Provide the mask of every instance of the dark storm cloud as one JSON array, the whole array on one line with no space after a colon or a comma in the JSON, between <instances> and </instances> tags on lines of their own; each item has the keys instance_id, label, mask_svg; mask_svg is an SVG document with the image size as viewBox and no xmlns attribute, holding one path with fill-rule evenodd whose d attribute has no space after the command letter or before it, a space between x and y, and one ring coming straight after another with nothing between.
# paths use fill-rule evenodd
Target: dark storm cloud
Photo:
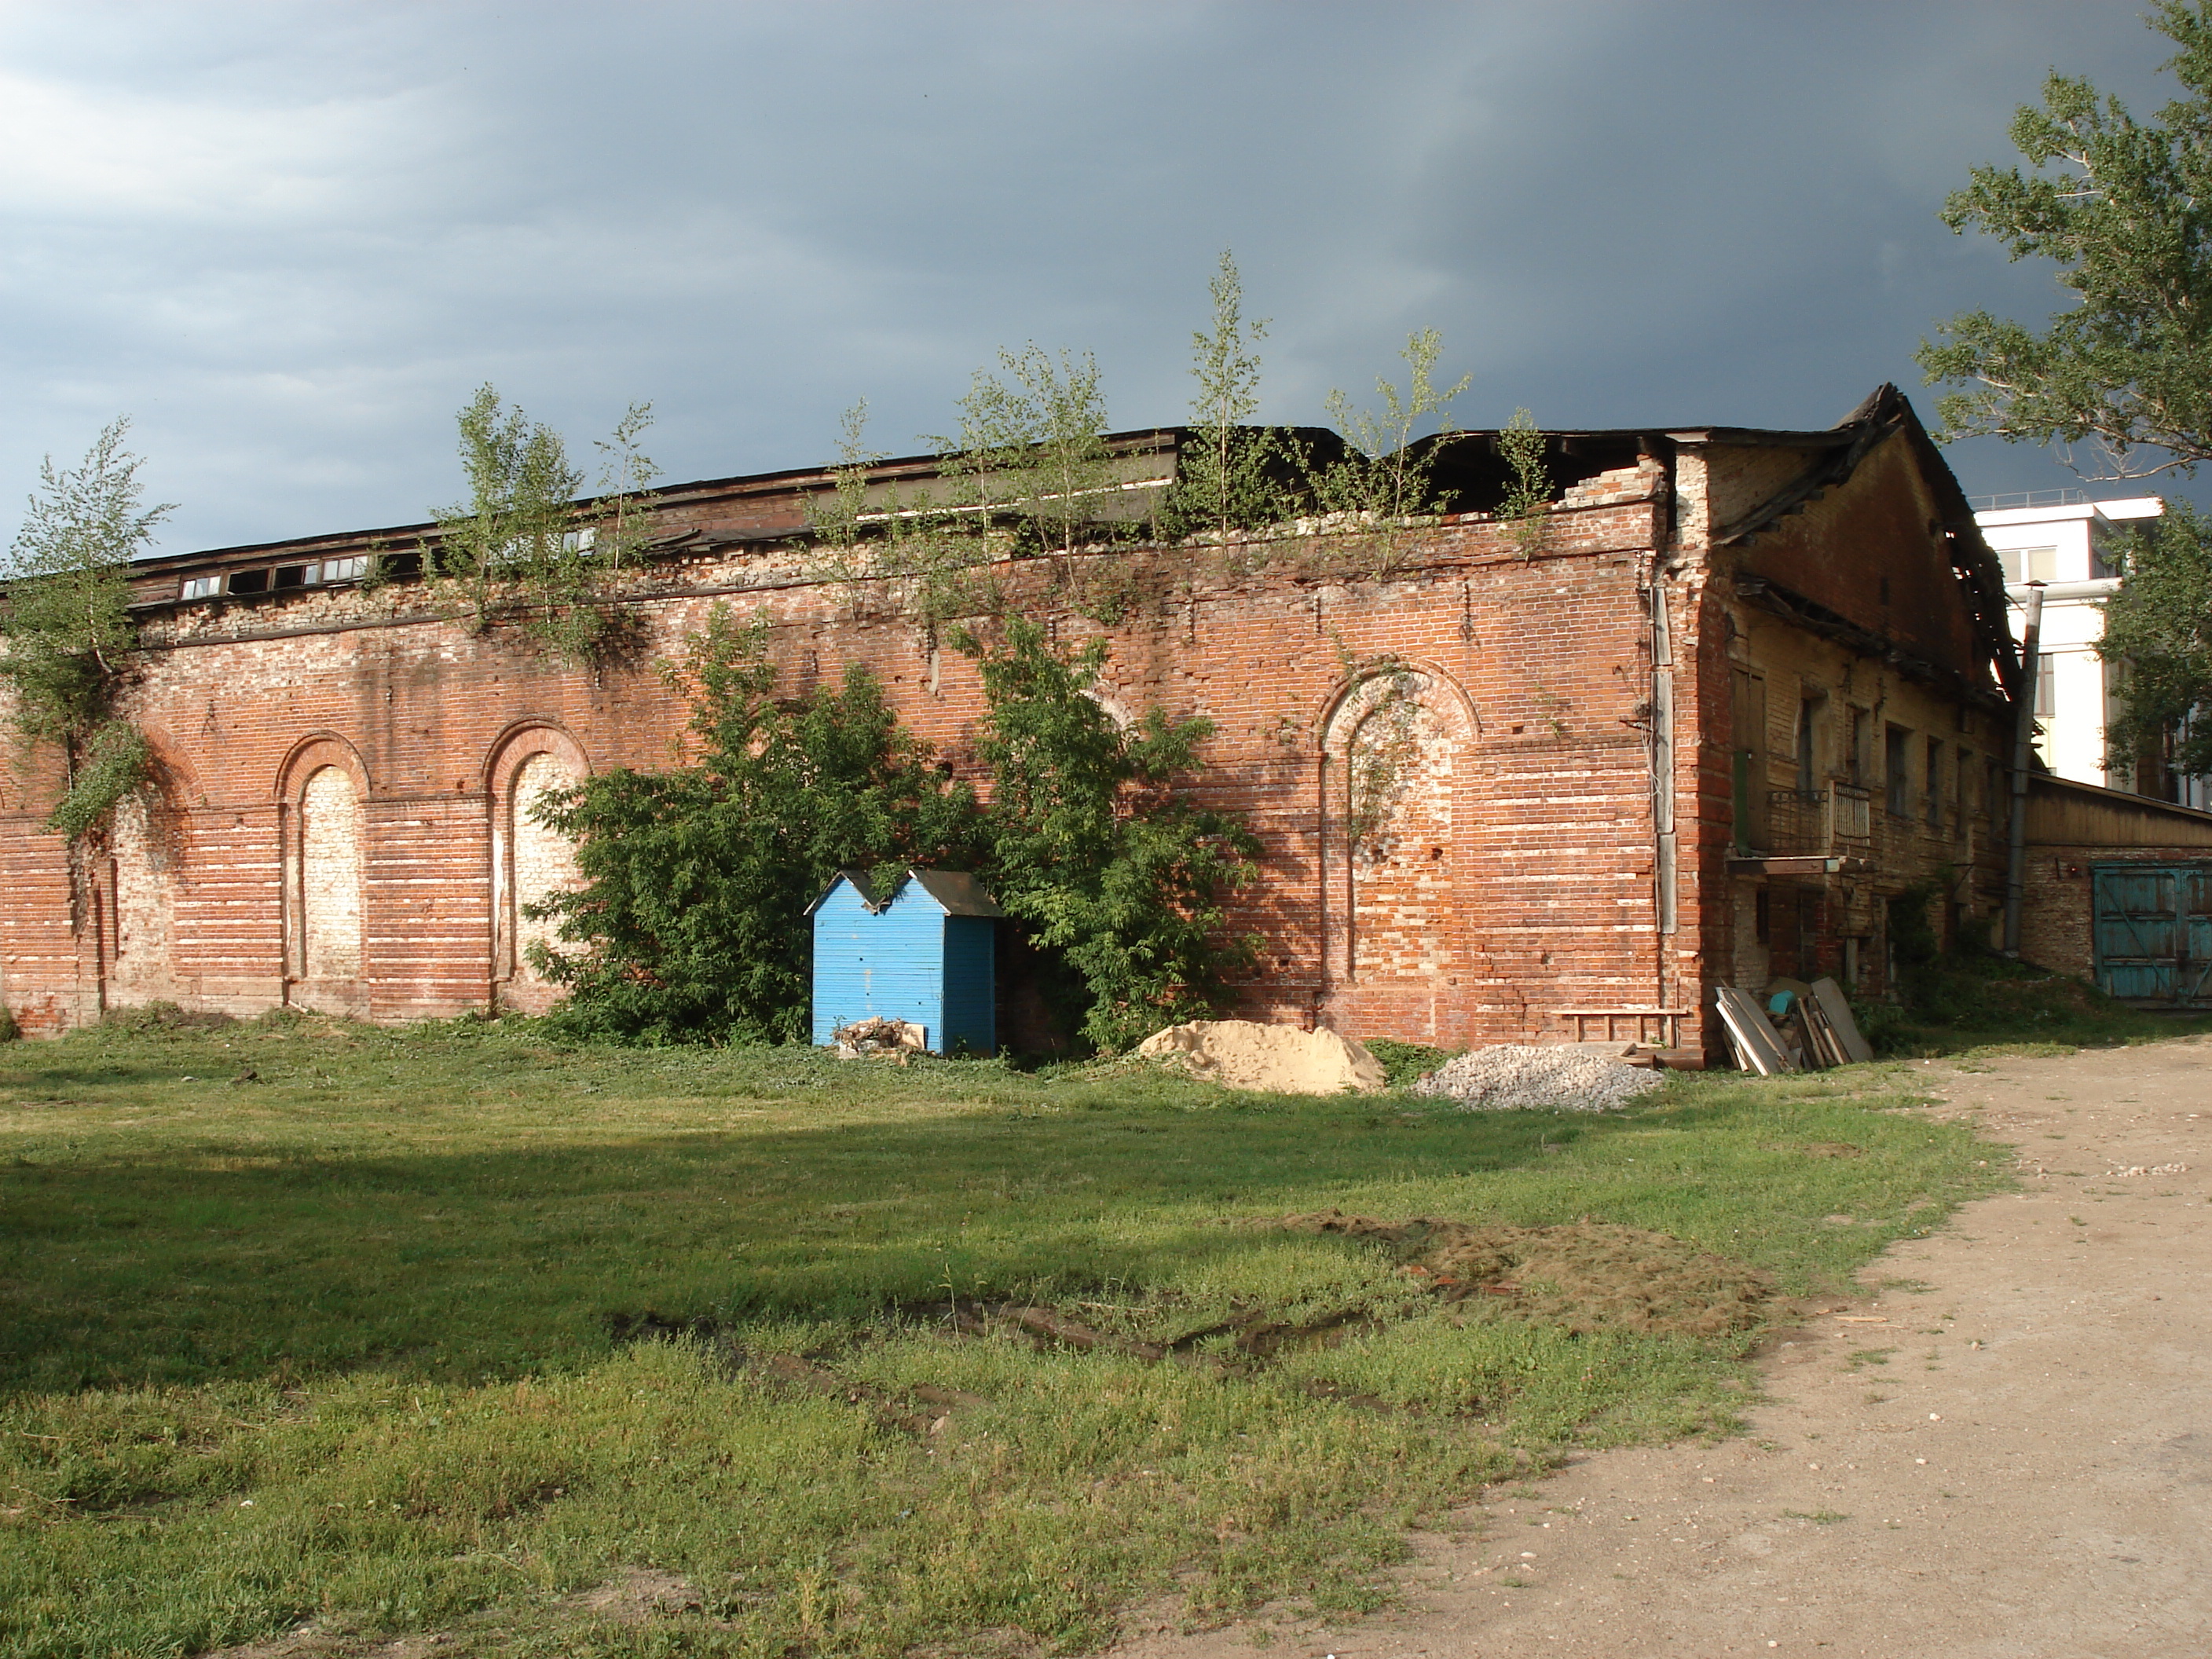
<instances>
[{"instance_id":1,"label":"dark storm cloud","mask_svg":"<svg viewBox=\"0 0 2212 1659\"><path fill-rule=\"evenodd\" d=\"M674 478L807 465L833 452L837 411L865 393L883 448L941 428L974 366L1024 339L1097 350L1121 424L1181 419L1188 344L1214 256L1235 246L1255 310L1273 314L1268 416L1313 421L1330 386L1364 389L1414 326L1443 328L1450 370L1476 374L1462 418L1487 424L1525 404L1549 423L1828 423L1884 378L1917 389L1911 350L1935 319L1975 303L2039 317L2057 303L2047 274L1943 230L1933 213L1974 162L2006 160L2005 122L2054 64L2154 106L2162 46L2124 9L2067 4L1698 4L1348 6L1283 4L35 8L0 10L1 301L12 396L0 413L0 477L28 484L41 452L73 456L113 411L131 410L158 493L182 501L170 548L406 520L456 493L450 415L486 379L587 447L634 397L655 401L654 452ZM1980 445L1954 455L1970 490L2064 482L2040 455Z\"/></svg>"}]
</instances>

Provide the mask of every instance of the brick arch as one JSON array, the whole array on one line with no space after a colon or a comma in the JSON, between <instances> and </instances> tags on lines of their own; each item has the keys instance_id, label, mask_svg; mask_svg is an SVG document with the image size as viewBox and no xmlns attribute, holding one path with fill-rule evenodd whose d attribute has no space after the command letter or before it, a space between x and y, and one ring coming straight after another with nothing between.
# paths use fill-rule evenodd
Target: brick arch
<instances>
[{"instance_id":1,"label":"brick arch","mask_svg":"<svg viewBox=\"0 0 2212 1659\"><path fill-rule=\"evenodd\" d=\"M1455 722L1463 738L1479 735L1481 723L1474 699L1453 673L1439 663L1419 658L1398 658L1388 663L1372 665L1334 683L1319 701L1309 722L1317 749L1327 753L1329 739L1349 705L1378 682L1401 672L1419 676L1424 682L1424 696L1432 696L1435 706Z\"/></svg>"},{"instance_id":2,"label":"brick arch","mask_svg":"<svg viewBox=\"0 0 2212 1659\"><path fill-rule=\"evenodd\" d=\"M588 755L572 733L549 720L527 720L508 726L487 752L483 777L491 827L492 963L495 999L502 1006L540 1012L557 999L557 988L538 975L527 962L530 941L546 936L545 924L533 923L524 913L528 903L575 877L572 852L556 836L530 821L527 798L542 789L586 780L592 774Z\"/></svg>"},{"instance_id":3,"label":"brick arch","mask_svg":"<svg viewBox=\"0 0 2212 1659\"><path fill-rule=\"evenodd\" d=\"M1350 677L1334 688L1316 721L1322 830L1322 876L1328 1007L1333 1018L1370 1034L1431 1041L1454 1026L1457 986L1468 957L1468 768L1477 723L1473 702L1454 678L1433 664L1401 659Z\"/></svg>"},{"instance_id":4,"label":"brick arch","mask_svg":"<svg viewBox=\"0 0 2212 1659\"><path fill-rule=\"evenodd\" d=\"M308 777L327 766L339 766L349 774L359 798L365 802L374 792L370 775L356 748L348 739L332 732L313 732L295 742L278 767L274 792L278 803L295 805Z\"/></svg>"},{"instance_id":5,"label":"brick arch","mask_svg":"<svg viewBox=\"0 0 2212 1659\"><path fill-rule=\"evenodd\" d=\"M279 766L276 783L283 869L284 1000L328 1012L366 1015L370 971L367 924L369 848L367 809L373 793L368 771L352 744L335 732L313 733L296 743Z\"/></svg>"},{"instance_id":6,"label":"brick arch","mask_svg":"<svg viewBox=\"0 0 2212 1659\"><path fill-rule=\"evenodd\" d=\"M563 725L550 719L533 717L512 723L500 733L487 750L483 770L484 787L495 799L511 785L514 771L533 753L550 753L560 757L582 778L591 775L590 758L577 738Z\"/></svg>"},{"instance_id":7,"label":"brick arch","mask_svg":"<svg viewBox=\"0 0 2212 1659\"><path fill-rule=\"evenodd\" d=\"M140 728L149 747L155 784L173 809L205 808L209 804L204 783L185 748L162 726L147 724Z\"/></svg>"},{"instance_id":8,"label":"brick arch","mask_svg":"<svg viewBox=\"0 0 2212 1659\"><path fill-rule=\"evenodd\" d=\"M191 813L208 805L198 772L164 727L149 724L140 728L149 748L147 782L118 804L106 827L104 856L91 860L91 908L107 1006L133 1006L158 1000L179 1000L185 994L173 967L178 900L188 860Z\"/></svg>"}]
</instances>

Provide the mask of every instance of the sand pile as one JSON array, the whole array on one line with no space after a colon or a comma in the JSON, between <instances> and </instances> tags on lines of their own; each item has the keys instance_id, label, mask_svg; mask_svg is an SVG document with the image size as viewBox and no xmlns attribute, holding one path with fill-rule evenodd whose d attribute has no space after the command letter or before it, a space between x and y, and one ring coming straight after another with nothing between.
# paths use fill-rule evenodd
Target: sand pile
<instances>
[{"instance_id":1,"label":"sand pile","mask_svg":"<svg viewBox=\"0 0 2212 1659\"><path fill-rule=\"evenodd\" d=\"M1474 1050L1455 1058L1415 1082L1414 1093L1452 1099L1464 1110L1539 1109L1598 1111L1617 1108L1663 1085L1659 1073L1628 1066L1612 1054L1571 1046L1545 1047L1507 1044Z\"/></svg>"},{"instance_id":2,"label":"sand pile","mask_svg":"<svg viewBox=\"0 0 2212 1659\"><path fill-rule=\"evenodd\" d=\"M1296 1027L1239 1020L1193 1022L1168 1028L1147 1039L1134 1051L1140 1055L1170 1059L1199 1077L1231 1087L1285 1093L1328 1094L1346 1090L1370 1091L1382 1088L1385 1070L1361 1043L1328 1030L1305 1031Z\"/></svg>"},{"instance_id":3,"label":"sand pile","mask_svg":"<svg viewBox=\"0 0 2212 1659\"><path fill-rule=\"evenodd\" d=\"M1711 1336L1752 1328L1762 1321L1762 1306L1775 1292L1771 1278L1756 1269L1659 1232L1585 1221L1561 1226L1483 1225L1422 1218L1392 1223L1330 1211L1286 1218L1288 1230L1370 1239L1387 1248L1414 1275L1447 1298L1499 1297L1520 1316L1583 1332L1604 1327L1649 1333Z\"/></svg>"}]
</instances>

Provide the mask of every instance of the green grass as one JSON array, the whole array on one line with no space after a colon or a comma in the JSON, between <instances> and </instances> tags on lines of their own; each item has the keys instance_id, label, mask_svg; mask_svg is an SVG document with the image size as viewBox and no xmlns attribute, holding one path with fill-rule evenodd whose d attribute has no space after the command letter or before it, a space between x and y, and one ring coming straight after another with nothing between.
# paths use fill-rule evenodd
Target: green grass
<instances>
[{"instance_id":1,"label":"green grass","mask_svg":"<svg viewBox=\"0 0 2212 1659\"><path fill-rule=\"evenodd\" d=\"M1854 1005L1865 1034L1879 1055L1911 1058L2057 1054L2083 1047L2121 1046L2212 1031L2212 1017L2148 1011L2117 1001L2087 982L1990 955L1946 957L1903 971L1902 1000L1894 1005Z\"/></svg>"},{"instance_id":2,"label":"green grass","mask_svg":"<svg viewBox=\"0 0 2212 1659\"><path fill-rule=\"evenodd\" d=\"M1272 1224L1314 1209L1540 1226L1589 1220L1657 1231L1763 1269L1791 1294L1830 1286L1990 1181L1965 1131L1894 1110L1915 1097L1902 1067L1774 1079L1678 1076L1644 1109L1621 1115L1456 1114L1407 1097L1308 1098L1236 1094L1131 1064L1023 1074L989 1062L842 1063L806 1052L558 1049L526 1025L460 1023L400 1031L275 1020L212 1030L108 1027L0 1054L0 1654L182 1653L264 1636L312 1616L337 1632L447 1631L453 1653L884 1654L1096 1647L1133 1599L1171 1593L1201 1622L1283 1597L1330 1611L1372 1607L1409 1522L1574 1447L1726 1430L1746 1393L1747 1343L1544 1326L1482 1297L1447 1304L1418 1292L1375 1246ZM1182 1361L957 1333L932 1314L951 1297L1042 1304L1099 1330L1160 1340L1255 1309L1289 1322L1359 1310L1340 1337L1248 1363L1209 1338ZM635 1627L592 1617L573 1599L632 1567L681 1575L700 1605ZM694 1338L623 1346L613 1323L651 1314ZM1842 1141L1863 1157L1807 1156Z\"/></svg>"}]
</instances>

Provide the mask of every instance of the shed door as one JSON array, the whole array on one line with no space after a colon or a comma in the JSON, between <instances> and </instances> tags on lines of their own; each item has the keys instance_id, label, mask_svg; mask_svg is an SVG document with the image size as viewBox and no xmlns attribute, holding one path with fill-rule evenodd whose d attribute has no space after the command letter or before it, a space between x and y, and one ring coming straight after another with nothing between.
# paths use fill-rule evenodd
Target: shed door
<instances>
[{"instance_id":1,"label":"shed door","mask_svg":"<svg viewBox=\"0 0 2212 1659\"><path fill-rule=\"evenodd\" d=\"M2093 867L2093 921L2098 984L2111 995L2128 1001L2166 1006L2204 1006L2212 1002L2212 865L2161 866L2124 864Z\"/></svg>"}]
</instances>

